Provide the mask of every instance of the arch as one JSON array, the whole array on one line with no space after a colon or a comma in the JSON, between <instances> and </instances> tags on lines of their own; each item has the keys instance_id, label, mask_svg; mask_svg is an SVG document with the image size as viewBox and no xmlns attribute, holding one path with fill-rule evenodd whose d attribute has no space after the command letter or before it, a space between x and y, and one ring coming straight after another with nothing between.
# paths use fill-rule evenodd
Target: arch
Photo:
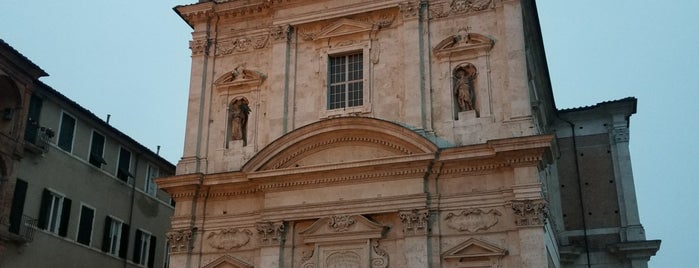
<instances>
[{"instance_id":1,"label":"arch","mask_svg":"<svg viewBox=\"0 0 699 268\"><path fill-rule=\"evenodd\" d=\"M247 172L294 167L303 160L327 157L331 159L323 159L329 162L338 160L333 158L333 152L342 152L344 158L339 161L355 161L372 159L367 157L382 157L405 156L416 154L433 153L437 150L437 146L426 138L407 128L394 123L379 119L360 117L343 117L321 121L302 127L279 138L265 147L242 167L242 171Z\"/></svg>"}]
</instances>

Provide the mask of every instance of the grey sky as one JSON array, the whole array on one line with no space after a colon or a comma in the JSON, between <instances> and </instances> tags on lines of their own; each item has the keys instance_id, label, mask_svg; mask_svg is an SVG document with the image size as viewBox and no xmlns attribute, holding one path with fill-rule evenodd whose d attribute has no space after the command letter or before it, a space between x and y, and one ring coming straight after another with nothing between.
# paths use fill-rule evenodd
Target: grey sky
<instances>
[{"instance_id":1,"label":"grey sky","mask_svg":"<svg viewBox=\"0 0 699 268\"><path fill-rule=\"evenodd\" d=\"M540 18L557 108L568 108L591 105L599 102L633 96L639 98L638 113L631 118L631 151L641 216L649 239L662 239L661 251L651 261L651 267L685 267L694 262L694 252L699 249L699 237L692 231L693 224L699 221L694 192L699 185L698 178L690 169L697 161L699 124L693 117L699 115L697 85L699 81L699 22L695 15L699 8L699 1L685 0L670 1L630 0L606 1L571 1L547 0L538 2ZM0 4L0 37L51 75L41 80L104 119L111 113L110 123L154 151L157 145L162 145L161 155L175 164L182 154L190 65L188 44L191 29L172 11L172 7L196 1L167 0L147 1L97 1L79 0L49 1L3 0Z\"/></svg>"}]
</instances>

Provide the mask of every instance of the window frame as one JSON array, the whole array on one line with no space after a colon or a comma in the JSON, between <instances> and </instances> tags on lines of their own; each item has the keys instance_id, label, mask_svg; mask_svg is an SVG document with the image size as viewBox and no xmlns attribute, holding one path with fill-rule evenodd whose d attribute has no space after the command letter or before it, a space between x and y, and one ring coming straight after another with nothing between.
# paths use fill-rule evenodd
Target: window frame
<instances>
[{"instance_id":1,"label":"window frame","mask_svg":"<svg viewBox=\"0 0 699 268\"><path fill-rule=\"evenodd\" d=\"M46 228L47 231L56 234L58 234L60 228L62 215L63 213L63 208L65 199L65 195L60 194L50 190L51 199L48 212L47 223L48 224ZM55 201L58 200L58 203Z\"/></svg>"},{"instance_id":2,"label":"window frame","mask_svg":"<svg viewBox=\"0 0 699 268\"><path fill-rule=\"evenodd\" d=\"M129 172L131 172L131 168L133 153L125 147L124 146L120 146L117 159L116 167L114 175L120 180L126 183L130 184L130 179L134 176ZM129 153L128 165L126 169L122 172L126 172L126 177L127 178L123 179L120 177L121 161L122 154L124 151Z\"/></svg>"},{"instance_id":3,"label":"window frame","mask_svg":"<svg viewBox=\"0 0 699 268\"><path fill-rule=\"evenodd\" d=\"M328 47L319 50L325 68L320 68L321 76L323 80L323 100L324 108L319 110L321 119L353 114L365 114L371 112L371 101L372 103L370 76L372 73L372 63L370 57L370 43L368 40L349 45L334 47ZM332 57L347 56L348 55L361 54L362 62L362 77L361 81L362 87L362 104L355 106L330 109L330 91L331 87L330 78L330 62ZM347 98L344 103L348 103Z\"/></svg>"},{"instance_id":4,"label":"window frame","mask_svg":"<svg viewBox=\"0 0 699 268\"><path fill-rule=\"evenodd\" d=\"M156 165L149 163L147 166L145 179L144 192L149 195L153 197L157 195L158 190L158 186L157 185L154 181L154 179L160 176L160 171L158 167ZM155 175L151 177L151 171L155 169ZM151 188L151 184L152 186L152 191Z\"/></svg>"},{"instance_id":5,"label":"window frame","mask_svg":"<svg viewBox=\"0 0 699 268\"><path fill-rule=\"evenodd\" d=\"M70 217L72 206L72 200L66 197L66 195L49 188L43 188L39 211L38 224L38 228L65 238L68 231L68 226L70 222Z\"/></svg>"},{"instance_id":6,"label":"window frame","mask_svg":"<svg viewBox=\"0 0 699 268\"><path fill-rule=\"evenodd\" d=\"M96 215L96 210L95 208L91 206L81 202L81 204L78 217L78 223L76 227L77 229L76 228L75 242L88 246L88 247L91 246L93 240L94 228L95 221ZM91 210L92 210L92 218L90 224L90 228L89 239L86 244L83 243L79 241L83 215L83 208L87 208Z\"/></svg>"},{"instance_id":7,"label":"window frame","mask_svg":"<svg viewBox=\"0 0 699 268\"><path fill-rule=\"evenodd\" d=\"M98 167L96 168L101 168L102 165L106 165L107 164L105 160L104 159L104 154L106 143L106 136L93 129L91 133L89 148L88 157L88 162L93 166ZM98 135L102 137L101 151L101 155L97 155L101 158L100 159L96 159L94 160L100 163L93 163L93 156L94 141L95 135ZM101 160L103 161L98 161Z\"/></svg>"},{"instance_id":8,"label":"window frame","mask_svg":"<svg viewBox=\"0 0 699 268\"><path fill-rule=\"evenodd\" d=\"M75 136L77 128L78 122L76 117L70 114L65 111L61 111L60 124L59 122L58 135L56 141L56 146L62 150L69 153L72 153L73 151L74 144L75 140ZM72 120L73 118L73 128L71 133L69 149L63 148L61 144L61 140L65 133L63 131L64 119L66 116L71 118Z\"/></svg>"},{"instance_id":9,"label":"window frame","mask_svg":"<svg viewBox=\"0 0 699 268\"><path fill-rule=\"evenodd\" d=\"M104 228L102 235L103 238L102 243L102 251L113 256L126 259L128 254L128 249L130 226L120 219L110 215L105 216Z\"/></svg>"},{"instance_id":10,"label":"window frame","mask_svg":"<svg viewBox=\"0 0 699 268\"><path fill-rule=\"evenodd\" d=\"M151 247L155 246L151 244L153 234L145 230L138 228L136 234L141 237L135 237L136 241L140 241L140 245L134 245L135 249L134 254L134 260L136 257L135 252L137 249L139 253L138 256L138 260L133 261L139 265L147 266L150 259L155 256L150 256Z\"/></svg>"}]
</instances>

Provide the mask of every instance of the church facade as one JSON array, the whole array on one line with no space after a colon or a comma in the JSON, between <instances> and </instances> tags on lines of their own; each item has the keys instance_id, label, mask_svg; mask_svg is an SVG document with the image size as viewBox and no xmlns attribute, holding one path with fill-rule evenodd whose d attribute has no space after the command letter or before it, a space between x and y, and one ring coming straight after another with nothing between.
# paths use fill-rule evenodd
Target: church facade
<instances>
[{"instance_id":1,"label":"church facade","mask_svg":"<svg viewBox=\"0 0 699 268\"><path fill-rule=\"evenodd\" d=\"M628 151L628 130L629 116L634 113L636 100L631 98L580 109L558 110L554 103L534 1L468 0L402 1L256 0L248 1L203 1L174 9L192 28L192 67L184 151L175 176L160 179L156 182L176 200L169 239L171 267L321 267L646 267L648 259L658 250L660 241L646 241L638 216ZM589 147L609 149L587 151L590 162L570 157ZM584 173L604 163L606 173ZM607 183L597 188L583 187L600 181ZM601 200L609 206L595 206Z\"/></svg>"}]
</instances>

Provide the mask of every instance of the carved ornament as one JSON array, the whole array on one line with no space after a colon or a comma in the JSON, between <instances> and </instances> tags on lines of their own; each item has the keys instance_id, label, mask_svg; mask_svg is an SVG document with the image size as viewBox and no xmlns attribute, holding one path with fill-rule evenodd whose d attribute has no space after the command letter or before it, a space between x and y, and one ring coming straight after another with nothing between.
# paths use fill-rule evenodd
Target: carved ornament
<instances>
[{"instance_id":1,"label":"carved ornament","mask_svg":"<svg viewBox=\"0 0 699 268\"><path fill-rule=\"evenodd\" d=\"M417 17L418 14L420 9L419 2L415 1L407 1L409 2L404 2L399 4L399 9L404 19L405 18L413 18Z\"/></svg>"},{"instance_id":2,"label":"carved ornament","mask_svg":"<svg viewBox=\"0 0 699 268\"><path fill-rule=\"evenodd\" d=\"M508 254L508 251L494 244L479 239L471 238L446 251L442 256L448 266L446 267L502 267L501 259ZM483 263L483 260L488 260L488 264Z\"/></svg>"},{"instance_id":3,"label":"carved ornament","mask_svg":"<svg viewBox=\"0 0 699 268\"><path fill-rule=\"evenodd\" d=\"M515 224L518 226L530 226L541 225L545 224L545 222L547 215L547 208L545 200L513 200L512 203L512 207L515 217Z\"/></svg>"},{"instance_id":4,"label":"carved ornament","mask_svg":"<svg viewBox=\"0 0 699 268\"><path fill-rule=\"evenodd\" d=\"M241 247L247 244L252 236L253 232L247 229L242 229L232 228L230 229L226 229L216 232L210 232L207 237L207 241L210 246L217 249L228 250Z\"/></svg>"},{"instance_id":5,"label":"carved ornament","mask_svg":"<svg viewBox=\"0 0 699 268\"><path fill-rule=\"evenodd\" d=\"M629 129L624 127L625 128L614 128L612 132L613 137L615 142L620 143L625 142L629 142Z\"/></svg>"},{"instance_id":6,"label":"carved ornament","mask_svg":"<svg viewBox=\"0 0 699 268\"><path fill-rule=\"evenodd\" d=\"M299 234L303 239L304 243L334 242L345 241L350 241L360 239L375 239L382 238L387 227L371 220L361 215L352 215L350 216L335 216L319 219L309 227L299 232Z\"/></svg>"},{"instance_id":7,"label":"carved ornament","mask_svg":"<svg viewBox=\"0 0 699 268\"><path fill-rule=\"evenodd\" d=\"M373 12L354 16L316 23L304 25L298 29L298 33L303 40L316 40L365 32L370 32L374 36L380 29L388 27L395 21L395 14L391 12Z\"/></svg>"},{"instance_id":8,"label":"carved ornament","mask_svg":"<svg viewBox=\"0 0 699 268\"><path fill-rule=\"evenodd\" d=\"M447 17L453 15L460 15L484 11L489 10L493 10L495 7L493 0L452 0L447 2L430 4L430 8L429 11L430 15L430 19L435 19Z\"/></svg>"},{"instance_id":9,"label":"carved ornament","mask_svg":"<svg viewBox=\"0 0 699 268\"><path fill-rule=\"evenodd\" d=\"M470 55L477 55L481 53L486 53L491 50L494 44L494 40L484 35L476 33L469 33L465 30L461 29L456 35L449 36L438 43L433 50L434 55L441 58L447 58L452 56L465 54Z\"/></svg>"},{"instance_id":10,"label":"carved ornament","mask_svg":"<svg viewBox=\"0 0 699 268\"><path fill-rule=\"evenodd\" d=\"M190 241L192 237L192 231L189 229L183 229L181 230L173 230L166 233L167 240L170 246L170 252L186 252L190 250Z\"/></svg>"},{"instance_id":11,"label":"carved ornament","mask_svg":"<svg viewBox=\"0 0 699 268\"><path fill-rule=\"evenodd\" d=\"M285 228L283 222L274 222L276 223L268 222L265 222L256 224L256 228L260 237L260 243L262 244L271 245L276 244L280 244L283 238Z\"/></svg>"},{"instance_id":12,"label":"carved ornament","mask_svg":"<svg viewBox=\"0 0 699 268\"><path fill-rule=\"evenodd\" d=\"M225 255L209 262L208 263L207 265L201 267L204 268L217 268L222 267L245 268L253 268L254 266L250 264L246 261L229 255Z\"/></svg>"},{"instance_id":13,"label":"carved ornament","mask_svg":"<svg viewBox=\"0 0 699 268\"><path fill-rule=\"evenodd\" d=\"M203 55L203 54L208 53L208 48L209 44L208 40L204 39L197 39L189 42L189 48L191 49L193 57L194 56Z\"/></svg>"},{"instance_id":14,"label":"carved ornament","mask_svg":"<svg viewBox=\"0 0 699 268\"><path fill-rule=\"evenodd\" d=\"M464 232L476 232L482 230L487 230L498 223L498 217L502 215L499 211L493 209L486 211L476 208L475 209L471 208L463 211L457 214L452 213L448 213L445 218L446 225L452 229Z\"/></svg>"},{"instance_id":15,"label":"carved ornament","mask_svg":"<svg viewBox=\"0 0 699 268\"><path fill-rule=\"evenodd\" d=\"M402 211L398 214L403 224L403 229L404 233L411 233L415 234L427 232L429 212L425 209L420 210L417 209L409 211Z\"/></svg>"},{"instance_id":16,"label":"carved ornament","mask_svg":"<svg viewBox=\"0 0 699 268\"><path fill-rule=\"evenodd\" d=\"M278 26L272 26L270 29L270 36L271 36L273 40L288 40L289 35L287 34L293 29L288 25L280 25Z\"/></svg>"},{"instance_id":17,"label":"carved ornament","mask_svg":"<svg viewBox=\"0 0 699 268\"><path fill-rule=\"evenodd\" d=\"M388 254L386 250L380 247L379 242L378 240L374 240L371 245L372 245L372 249L371 266L373 268L387 268L389 263L389 258Z\"/></svg>"},{"instance_id":18,"label":"carved ornament","mask_svg":"<svg viewBox=\"0 0 699 268\"><path fill-rule=\"evenodd\" d=\"M344 232L348 231L350 226L351 226L356 222L353 218L352 216L346 215L342 215L340 216L333 216L331 217L329 222L328 223L332 230L336 232Z\"/></svg>"},{"instance_id":19,"label":"carved ornament","mask_svg":"<svg viewBox=\"0 0 699 268\"><path fill-rule=\"evenodd\" d=\"M242 66L237 66L233 71L225 73L214 81L214 85L220 88L231 86L237 86L249 84L258 85L267 79L267 75L259 71L255 70L247 69Z\"/></svg>"},{"instance_id":20,"label":"carved ornament","mask_svg":"<svg viewBox=\"0 0 699 268\"><path fill-rule=\"evenodd\" d=\"M217 42L216 56L229 55L229 54L246 52L253 49L261 49L267 47L269 39L269 34L262 34L246 37L241 37L232 39L224 40Z\"/></svg>"}]
</instances>

